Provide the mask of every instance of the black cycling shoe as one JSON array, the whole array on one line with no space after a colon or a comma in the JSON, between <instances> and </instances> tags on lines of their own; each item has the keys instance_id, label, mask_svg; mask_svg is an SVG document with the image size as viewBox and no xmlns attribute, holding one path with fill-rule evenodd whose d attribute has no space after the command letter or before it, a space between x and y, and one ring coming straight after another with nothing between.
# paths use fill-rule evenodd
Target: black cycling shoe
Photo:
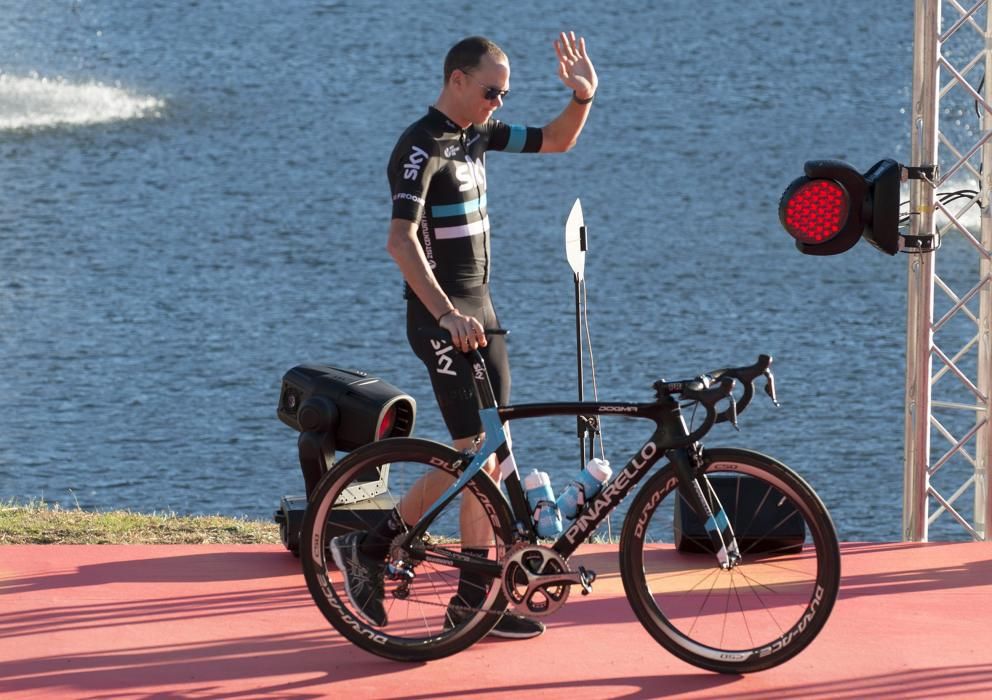
<instances>
[{"instance_id":1,"label":"black cycling shoe","mask_svg":"<svg viewBox=\"0 0 992 700\"><path fill-rule=\"evenodd\" d=\"M545 625L539 621L507 613L502 615L500 619L488 635L501 638L512 639L526 639L540 636L545 630ZM456 596L450 600L445 618L444 629L450 629L459 624L473 613L461 601L460 597Z\"/></svg>"},{"instance_id":2,"label":"black cycling shoe","mask_svg":"<svg viewBox=\"0 0 992 700\"><path fill-rule=\"evenodd\" d=\"M366 533L357 531L331 539L329 546L334 561L344 577L345 589L356 613L371 624L381 627L387 625L387 617L383 604L384 595L383 578L385 563L361 552L359 547Z\"/></svg>"}]
</instances>

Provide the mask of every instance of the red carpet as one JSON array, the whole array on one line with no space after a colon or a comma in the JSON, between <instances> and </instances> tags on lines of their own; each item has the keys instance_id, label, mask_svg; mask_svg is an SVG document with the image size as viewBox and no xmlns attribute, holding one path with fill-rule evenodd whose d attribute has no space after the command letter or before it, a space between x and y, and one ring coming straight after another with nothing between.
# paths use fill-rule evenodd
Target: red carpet
<instances>
[{"instance_id":1,"label":"red carpet","mask_svg":"<svg viewBox=\"0 0 992 700\"><path fill-rule=\"evenodd\" d=\"M541 638L524 641L487 640L454 657L421 665L400 664L373 657L349 645L329 627L309 597L297 559L278 546L0 546L0 698L433 698L538 696L577 698L703 697L763 698L992 698L992 543L919 544L844 544L842 595L823 634L798 658L770 671L739 677L706 673L677 660L657 645L639 625L623 597L613 546L587 544L572 561L598 571L594 593L586 598L575 593Z\"/></svg>"}]
</instances>

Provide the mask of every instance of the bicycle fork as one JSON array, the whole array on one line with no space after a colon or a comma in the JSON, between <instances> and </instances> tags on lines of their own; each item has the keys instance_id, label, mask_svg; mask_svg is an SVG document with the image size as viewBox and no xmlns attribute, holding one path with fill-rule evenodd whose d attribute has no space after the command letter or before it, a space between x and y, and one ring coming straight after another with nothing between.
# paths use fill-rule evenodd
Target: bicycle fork
<instances>
[{"instance_id":1,"label":"bicycle fork","mask_svg":"<svg viewBox=\"0 0 992 700\"><path fill-rule=\"evenodd\" d=\"M697 443L688 447L670 450L668 456L675 469L679 483L678 490L683 501L702 522L721 568L725 570L733 568L740 563L741 557L736 538L729 520L723 507L712 486L701 470L702 462L701 448Z\"/></svg>"}]
</instances>

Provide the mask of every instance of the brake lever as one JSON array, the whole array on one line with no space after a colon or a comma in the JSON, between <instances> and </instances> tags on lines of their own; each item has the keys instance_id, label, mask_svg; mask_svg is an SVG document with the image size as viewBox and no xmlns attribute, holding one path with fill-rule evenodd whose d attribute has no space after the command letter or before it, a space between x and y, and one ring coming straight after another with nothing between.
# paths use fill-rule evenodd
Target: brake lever
<instances>
[{"instance_id":1,"label":"brake lever","mask_svg":"<svg viewBox=\"0 0 992 700\"><path fill-rule=\"evenodd\" d=\"M740 432L740 428L738 424L738 415L736 398L731 394L727 397L731 405L726 409L729 414L729 420L734 429Z\"/></svg>"},{"instance_id":2,"label":"brake lever","mask_svg":"<svg viewBox=\"0 0 992 700\"><path fill-rule=\"evenodd\" d=\"M780 407L780 403L777 399L774 376L769 367L763 373L766 378L765 392L769 396L776 407Z\"/></svg>"}]
</instances>

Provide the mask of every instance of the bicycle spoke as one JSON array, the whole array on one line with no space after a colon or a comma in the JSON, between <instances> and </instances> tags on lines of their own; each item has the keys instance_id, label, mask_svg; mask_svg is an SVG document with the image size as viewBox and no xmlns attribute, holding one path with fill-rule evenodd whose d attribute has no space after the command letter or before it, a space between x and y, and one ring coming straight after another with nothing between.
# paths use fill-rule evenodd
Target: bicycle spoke
<instances>
[{"instance_id":1,"label":"bicycle spoke","mask_svg":"<svg viewBox=\"0 0 992 700\"><path fill-rule=\"evenodd\" d=\"M623 581L640 620L658 641L686 661L715 670L753 670L773 665L793 655L814 637L833 603L839 578L839 556L833 529L821 506L799 480L785 467L761 455L741 450L727 450L717 463L735 462L726 469L705 469L712 509L726 512L743 555L740 560L723 569L708 552L713 549L698 516L680 503L675 479L664 469L639 493L631 509L622 539Z\"/></svg>"},{"instance_id":2,"label":"bicycle spoke","mask_svg":"<svg viewBox=\"0 0 992 700\"><path fill-rule=\"evenodd\" d=\"M402 536L411 532L411 522L400 522L432 507L455 479L459 455L446 447L414 439L401 439L368 446L337 463L323 479L307 510L302 537L309 543L317 532L321 547L310 548L302 555L308 586L325 617L345 636L369 651L393 658L416 659L440 658L472 644L494 624L495 616L467 614L473 609L488 610L503 603L498 582L477 572L498 570L512 529L502 494L491 480L473 479L458 496L434 514L420 537L409 543ZM354 542L363 567L382 583L381 601L353 573L347 576L334 565L329 548L332 537L349 532L362 533ZM369 492L380 510L355 511L339 496L347 492L363 495L362 506L369 510ZM380 482L369 482L367 475L388 462L388 488L382 491ZM486 550L477 567L466 566L465 549ZM395 576L387 576L387 561L394 567ZM460 591L474 600L458 601ZM346 556L342 565L355 567Z\"/></svg>"},{"instance_id":3,"label":"bicycle spoke","mask_svg":"<svg viewBox=\"0 0 992 700\"><path fill-rule=\"evenodd\" d=\"M754 647L754 639L747 621L743 601L740 595L740 591L735 587L734 592L734 596L738 604L738 608L741 614L748 637L750 645ZM725 618L725 628L729 618L729 609L730 599L728 595L727 614ZM723 646L724 638L721 636L721 646Z\"/></svg>"}]
</instances>

